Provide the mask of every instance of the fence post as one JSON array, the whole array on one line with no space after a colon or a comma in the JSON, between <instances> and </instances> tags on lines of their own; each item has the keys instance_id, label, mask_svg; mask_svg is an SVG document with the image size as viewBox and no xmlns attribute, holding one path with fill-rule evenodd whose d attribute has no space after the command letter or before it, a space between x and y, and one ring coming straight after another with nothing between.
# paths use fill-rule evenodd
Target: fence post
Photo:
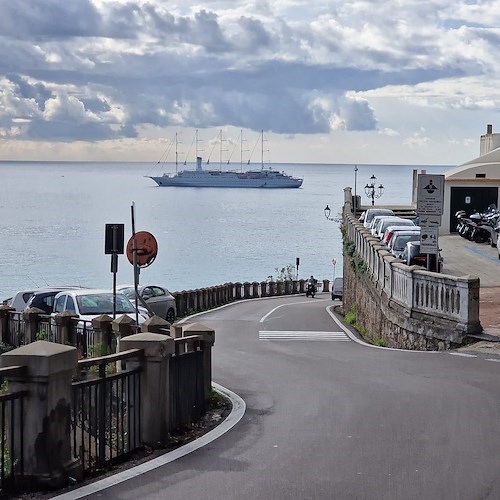
<instances>
[{"instance_id":1,"label":"fence post","mask_svg":"<svg viewBox=\"0 0 500 500\"><path fill-rule=\"evenodd\" d=\"M80 479L82 474L80 461L72 457L70 428L71 424L72 376L77 366L78 358L77 348L52 342L36 341L0 355L0 367L23 366L27 368L25 376L7 376L10 392L26 391L23 408L24 428L24 437L22 441L22 449L16 450L15 456L24 456L24 475L27 480L48 488L60 488L67 485L69 477Z\"/></svg>"},{"instance_id":2,"label":"fence post","mask_svg":"<svg viewBox=\"0 0 500 500\"><path fill-rule=\"evenodd\" d=\"M0 305L0 341L5 344L11 344L9 325L9 320L11 315L10 313L15 311L15 308L5 305Z\"/></svg>"},{"instance_id":3,"label":"fence post","mask_svg":"<svg viewBox=\"0 0 500 500\"><path fill-rule=\"evenodd\" d=\"M145 332L129 336L120 340L120 351L132 349L142 349L144 354L142 362L132 359L127 361L127 367L134 368L140 363L142 367L141 378L140 402L141 412L141 431L142 441L149 446L156 447L167 442L169 437L168 433L170 426L170 401L171 395L169 391L170 382L169 365L171 357L175 350L174 339L169 336L156 333Z\"/></svg>"},{"instance_id":4,"label":"fence post","mask_svg":"<svg viewBox=\"0 0 500 500\"><path fill-rule=\"evenodd\" d=\"M327 279L323 279L323 290L321 291L326 292L330 291L329 290L329 280Z\"/></svg>"},{"instance_id":5,"label":"fence post","mask_svg":"<svg viewBox=\"0 0 500 500\"><path fill-rule=\"evenodd\" d=\"M74 334L74 329L72 323L72 319L77 317L74 314L68 311L63 311L65 312L55 314L56 334L55 341L62 344L66 345L70 344L71 345L76 346L77 342Z\"/></svg>"},{"instance_id":6,"label":"fence post","mask_svg":"<svg viewBox=\"0 0 500 500\"><path fill-rule=\"evenodd\" d=\"M100 356L109 354L116 351L116 345L113 345L113 335L112 326L113 318L106 314L104 314L92 319L92 325L94 329L94 345L96 349L95 356Z\"/></svg>"},{"instance_id":7,"label":"fence post","mask_svg":"<svg viewBox=\"0 0 500 500\"><path fill-rule=\"evenodd\" d=\"M204 391L205 399L208 399L211 393L212 387L211 383L212 377L212 347L215 342L215 330L207 326L200 323L193 323L186 325L183 329L183 336L199 335L202 339L203 360L204 386Z\"/></svg>"},{"instance_id":8,"label":"fence post","mask_svg":"<svg viewBox=\"0 0 500 500\"><path fill-rule=\"evenodd\" d=\"M38 308L31 308L23 311L23 319L25 322L25 339L26 343L30 343L36 341L38 332L39 314L45 314L44 311Z\"/></svg>"}]
</instances>

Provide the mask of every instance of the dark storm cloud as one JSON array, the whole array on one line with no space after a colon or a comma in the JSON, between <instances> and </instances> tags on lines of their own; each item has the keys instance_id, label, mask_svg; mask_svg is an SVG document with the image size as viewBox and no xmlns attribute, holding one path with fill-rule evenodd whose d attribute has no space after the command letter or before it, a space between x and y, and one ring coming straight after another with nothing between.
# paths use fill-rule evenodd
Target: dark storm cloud
<instances>
[{"instance_id":1,"label":"dark storm cloud","mask_svg":"<svg viewBox=\"0 0 500 500\"><path fill-rule=\"evenodd\" d=\"M0 33L4 36L8 35L18 38L36 39L40 37L51 37L55 38L71 36L95 36L100 32L101 22L101 17L91 2L87 0L69 0L63 2L59 0L0 0Z\"/></svg>"},{"instance_id":2,"label":"dark storm cloud","mask_svg":"<svg viewBox=\"0 0 500 500\"><path fill-rule=\"evenodd\" d=\"M237 8L230 16L204 8L191 13L188 4L183 15L169 11L168 3L109 2L93 3L89 0L0 0L0 74L8 75L0 89L0 121L7 128L19 118L30 118L33 122L24 128L24 138L55 140L93 140L135 136L141 125L204 127L226 125L290 134L328 132L334 121L349 130L376 130L378 125L373 109L365 100L348 98L347 94L394 86L407 86L470 74L483 64L463 57L457 48L449 58L444 57L443 44L434 43L436 34L431 30L402 29L401 35L386 36L399 30L399 21L387 16L385 4L372 12L373 20L356 30L341 23L338 12L348 7L331 8L331 14L314 24L300 18L291 23L272 12L273 6L266 3L267 14L242 15ZM498 44L498 35L471 28L466 35L491 45ZM417 20L431 25L435 16L433 10L419 4L413 7ZM367 9L366 4L356 3L351 8ZM353 9L352 23L359 23Z\"/></svg>"}]
</instances>

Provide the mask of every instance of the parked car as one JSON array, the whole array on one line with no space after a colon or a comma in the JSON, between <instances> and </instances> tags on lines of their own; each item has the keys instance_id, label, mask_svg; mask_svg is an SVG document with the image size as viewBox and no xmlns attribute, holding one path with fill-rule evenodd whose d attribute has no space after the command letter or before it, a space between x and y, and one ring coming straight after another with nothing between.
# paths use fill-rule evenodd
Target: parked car
<instances>
[{"instance_id":1,"label":"parked car","mask_svg":"<svg viewBox=\"0 0 500 500\"><path fill-rule=\"evenodd\" d=\"M55 297L53 314L68 311L81 319L90 321L94 318L103 314L112 315L113 311L113 292L108 290L92 289L81 289L79 290L71 290L59 292ZM136 316L135 307L125 294L117 291L116 296L116 316L126 314L130 317L135 320ZM138 324L142 324L146 318L143 314L138 314Z\"/></svg>"},{"instance_id":2,"label":"parked car","mask_svg":"<svg viewBox=\"0 0 500 500\"><path fill-rule=\"evenodd\" d=\"M389 227L396 225L401 226L416 227L412 220L402 218L394 217L394 220L390 219L385 219L379 224L379 228L376 236L381 240L382 240L387 229Z\"/></svg>"},{"instance_id":3,"label":"parked car","mask_svg":"<svg viewBox=\"0 0 500 500\"><path fill-rule=\"evenodd\" d=\"M15 294L13 298L7 299L4 302L5 304L15 308L16 311L20 312L26 309L27 305L29 301L35 293L48 292L54 292L54 296L61 291L66 290L70 290L81 287L75 286L61 286L57 287L51 287L33 288L25 290L19 291Z\"/></svg>"},{"instance_id":4,"label":"parked car","mask_svg":"<svg viewBox=\"0 0 500 500\"><path fill-rule=\"evenodd\" d=\"M420 242L414 241L406 243L406 247L401 256L401 258L408 266L415 265L419 265L427 268L427 259L429 256L430 262L430 269L438 272L442 272L443 262L443 258L439 253L438 255L432 254L429 255L421 253L420 248ZM437 264L435 263L437 258Z\"/></svg>"},{"instance_id":5,"label":"parked car","mask_svg":"<svg viewBox=\"0 0 500 500\"><path fill-rule=\"evenodd\" d=\"M371 233L373 236L377 236L383 221L386 220L390 220L395 222L397 220L396 216L392 215L378 215L380 216L375 216L372 222L371 227Z\"/></svg>"},{"instance_id":6,"label":"parked car","mask_svg":"<svg viewBox=\"0 0 500 500\"><path fill-rule=\"evenodd\" d=\"M142 285L138 287L139 297L142 299L141 302L156 315L164 319L170 323L174 322L177 315L176 304L175 298L172 295L167 288L155 285ZM134 286L128 285L121 285L116 288L123 293L133 302L135 301L135 291Z\"/></svg>"},{"instance_id":7,"label":"parked car","mask_svg":"<svg viewBox=\"0 0 500 500\"><path fill-rule=\"evenodd\" d=\"M394 257L401 258L404 251L408 242L420 242L420 232L410 231L397 231L392 239L390 243L389 250Z\"/></svg>"},{"instance_id":8,"label":"parked car","mask_svg":"<svg viewBox=\"0 0 500 500\"><path fill-rule=\"evenodd\" d=\"M334 300L338 298L340 300L344 299L343 298L343 279L342 277L338 277L333 280L331 295L333 301Z\"/></svg>"},{"instance_id":9,"label":"parked car","mask_svg":"<svg viewBox=\"0 0 500 500\"><path fill-rule=\"evenodd\" d=\"M363 222L364 227L368 228L372 227L371 226L372 221L375 216L386 215L394 215L394 212L389 209L373 208L366 210L366 211Z\"/></svg>"},{"instance_id":10,"label":"parked car","mask_svg":"<svg viewBox=\"0 0 500 500\"><path fill-rule=\"evenodd\" d=\"M389 226L386 230L383 237L382 241L385 245L389 247L390 245L391 240L395 233L402 231L406 231L410 230L414 232L420 232L420 227L418 226L406 226L408 225L402 226L397 225L395 226Z\"/></svg>"}]
</instances>

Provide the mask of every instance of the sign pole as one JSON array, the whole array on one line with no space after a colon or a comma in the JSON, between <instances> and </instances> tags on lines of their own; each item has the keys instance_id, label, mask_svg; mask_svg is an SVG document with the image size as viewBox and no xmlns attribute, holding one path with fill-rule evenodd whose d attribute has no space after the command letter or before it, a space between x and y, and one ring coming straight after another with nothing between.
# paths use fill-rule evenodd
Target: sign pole
<instances>
[{"instance_id":1,"label":"sign pole","mask_svg":"<svg viewBox=\"0 0 500 500\"><path fill-rule=\"evenodd\" d=\"M131 209L131 222L133 242L133 261L134 279L135 301L135 315L136 325L139 326L139 322L138 301L138 295L139 273L139 269L137 263L137 243L135 237L135 204L136 203L132 202Z\"/></svg>"}]
</instances>

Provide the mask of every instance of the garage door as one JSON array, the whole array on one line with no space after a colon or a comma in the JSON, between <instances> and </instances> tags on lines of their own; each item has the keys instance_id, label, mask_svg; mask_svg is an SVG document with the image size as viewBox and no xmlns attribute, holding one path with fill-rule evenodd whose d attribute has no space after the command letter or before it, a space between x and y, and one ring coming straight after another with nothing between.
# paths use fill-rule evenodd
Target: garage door
<instances>
[{"instance_id":1,"label":"garage door","mask_svg":"<svg viewBox=\"0 0 500 500\"><path fill-rule=\"evenodd\" d=\"M498 201L498 187L451 187L451 199L450 222L450 232L456 232L457 220L455 213L459 210L464 210L468 215L475 212L481 212L487 209L489 205L493 204L497 205Z\"/></svg>"}]
</instances>

